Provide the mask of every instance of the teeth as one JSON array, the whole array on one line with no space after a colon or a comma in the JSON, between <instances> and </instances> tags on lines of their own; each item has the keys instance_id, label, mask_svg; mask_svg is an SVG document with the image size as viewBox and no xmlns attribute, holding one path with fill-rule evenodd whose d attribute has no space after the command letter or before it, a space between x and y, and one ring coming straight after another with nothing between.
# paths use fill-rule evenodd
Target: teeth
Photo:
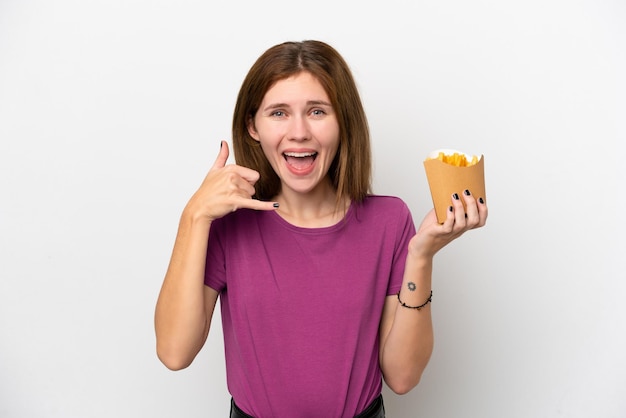
<instances>
[{"instance_id":1,"label":"teeth","mask_svg":"<svg viewBox=\"0 0 626 418\"><path fill-rule=\"evenodd\" d=\"M316 152L300 152L302 153L294 152L286 152L283 154L289 157L294 157L299 158L310 157L316 155Z\"/></svg>"}]
</instances>

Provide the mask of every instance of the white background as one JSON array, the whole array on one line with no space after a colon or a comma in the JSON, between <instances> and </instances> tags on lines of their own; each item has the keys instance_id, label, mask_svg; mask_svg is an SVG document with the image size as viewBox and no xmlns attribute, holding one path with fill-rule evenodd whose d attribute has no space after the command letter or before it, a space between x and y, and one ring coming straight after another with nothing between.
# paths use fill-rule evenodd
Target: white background
<instances>
[{"instance_id":1,"label":"white background","mask_svg":"<svg viewBox=\"0 0 626 418\"><path fill-rule=\"evenodd\" d=\"M454 242L437 256L434 286L435 353L419 387L401 398L385 389L388 417L626 417L626 311L624 162L626 133L626 4L620 0L422 1L216 2L183 0L104 0L82 1L0 0L0 416L5 417L227 417L228 409L219 314L206 346L189 369L172 373L158 362L154 351L153 309L172 248L180 211L213 162L221 139L229 139L232 110L238 89L250 65L266 48L286 40L320 39L329 42L342 53L354 71L371 124L375 165L375 193L398 195L408 203L418 223L431 206L422 160L430 150L448 147L485 155L489 225Z\"/></svg>"}]
</instances>

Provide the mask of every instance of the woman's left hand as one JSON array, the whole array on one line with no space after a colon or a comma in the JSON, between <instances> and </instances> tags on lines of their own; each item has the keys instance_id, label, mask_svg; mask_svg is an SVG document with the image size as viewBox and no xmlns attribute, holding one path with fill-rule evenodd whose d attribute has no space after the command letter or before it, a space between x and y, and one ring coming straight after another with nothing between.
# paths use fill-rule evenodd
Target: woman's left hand
<instances>
[{"instance_id":1,"label":"woman's left hand","mask_svg":"<svg viewBox=\"0 0 626 418\"><path fill-rule=\"evenodd\" d=\"M461 197L455 193L451 198L451 205L447 213L447 217L443 224L438 223L434 209L427 214L421 224L416 234L411 240L409 244L409 254L413 256L431 258L440 250L452 241L460 236L467 231L484 226L486 222L488 213L487 205L482 197L475 197L471 195L471 191L465 190ZM466 209L464 209L462 199L465 203Z\"/></svg>"}]
</instances>

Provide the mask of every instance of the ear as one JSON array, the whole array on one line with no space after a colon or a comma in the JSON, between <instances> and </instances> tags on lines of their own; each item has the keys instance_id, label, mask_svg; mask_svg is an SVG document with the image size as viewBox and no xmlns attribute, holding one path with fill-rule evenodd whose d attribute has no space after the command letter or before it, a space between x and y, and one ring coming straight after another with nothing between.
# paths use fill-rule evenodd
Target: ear
<instances>
[{"instance_id":1,"label":"ear","mask_svg":"<svg viewBox=\"0 0 626 418\"><path fill-rule=\"evenodd\" d=\"M249 118L247 124L247 129L249 134L255 141L260 142L260 138L257 131L254 125L254 120L253 118Z\"/></svg>"}]
</instances>

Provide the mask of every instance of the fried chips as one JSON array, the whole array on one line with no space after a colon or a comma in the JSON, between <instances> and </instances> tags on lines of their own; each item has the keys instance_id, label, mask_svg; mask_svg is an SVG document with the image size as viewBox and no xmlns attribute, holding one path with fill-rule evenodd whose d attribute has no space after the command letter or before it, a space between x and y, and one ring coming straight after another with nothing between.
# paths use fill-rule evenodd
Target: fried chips
<instances>
[{"instance_id":1,"label":"fried chips","mask_svg":"<svg viewBox=\"0 0 626 418\"><path fill-rule=\"evenodd\" d=\"M465 154L456 152L449 154L439 151L437 157L428 159L436 159L445 163L458 167L468 167L477 164L480 159L475 155L471 157L471 160L468 160L468 156Z\"/></svg>"}]
</instances>

